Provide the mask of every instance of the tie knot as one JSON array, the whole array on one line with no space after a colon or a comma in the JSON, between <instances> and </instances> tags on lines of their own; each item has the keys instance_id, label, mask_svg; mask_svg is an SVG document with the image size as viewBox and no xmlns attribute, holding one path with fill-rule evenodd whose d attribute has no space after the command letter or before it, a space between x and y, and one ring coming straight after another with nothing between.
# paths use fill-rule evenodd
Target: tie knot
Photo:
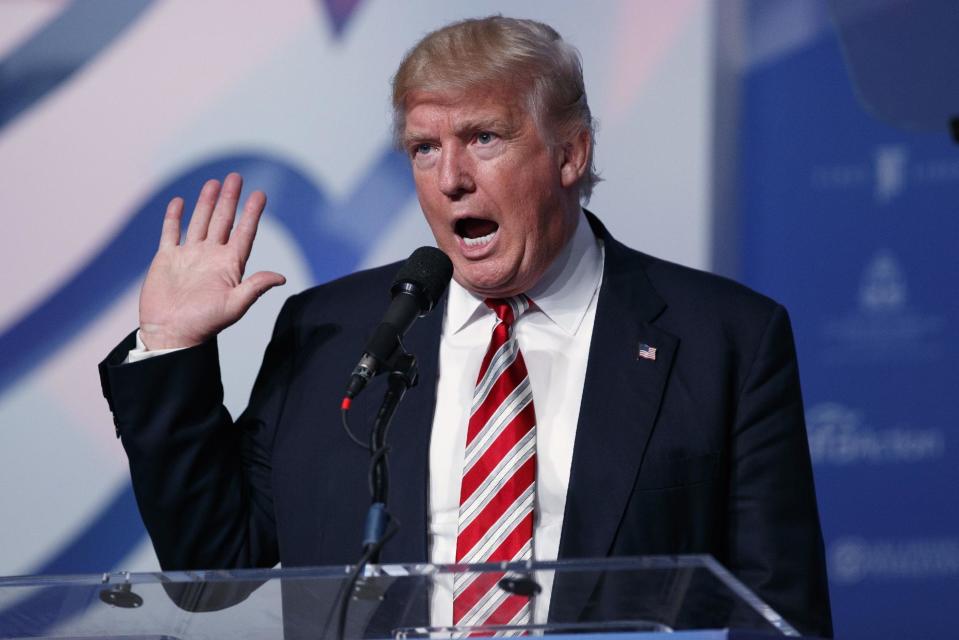
<instances>
[{"instance_id":1,"label":"tie knot","mask_svg":"<svg viewBox=\"0 0 959 640\"><path fill-rule=\"evenodd\" d=\"M496 314L500 321L509 326L525 312L530 307L530 301L528 297L522 294L508 298L488 298L484 300L485 304Z\"/></svg>"}]
</instances>

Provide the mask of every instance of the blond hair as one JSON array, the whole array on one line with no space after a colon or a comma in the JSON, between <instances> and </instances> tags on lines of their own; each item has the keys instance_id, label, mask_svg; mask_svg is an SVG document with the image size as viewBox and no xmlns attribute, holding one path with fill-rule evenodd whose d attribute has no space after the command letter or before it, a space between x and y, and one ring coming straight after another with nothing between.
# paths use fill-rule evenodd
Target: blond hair
<instances>
[{"instance_id":1,"label":"blond hair","mask_svg":"<svg viewBox=\"0 0 959 640\"><path fill-rule=\"evenodd\" d=\"M581 201L587 202L594 186L600 179L595 170L593 156L595 126L587 101L579 53L550 26L533 20L491 16L484 18L463 20L429 33L406 54L392 81L393 130L397 145L402 141L408 98L412 92L463 93L490 88L505 89L525 98L527 111L537 123L548 144L554 145L570 140L583 131L588 132L591 141L587 172L579 183Z\"/></svg>"}]
</instances>

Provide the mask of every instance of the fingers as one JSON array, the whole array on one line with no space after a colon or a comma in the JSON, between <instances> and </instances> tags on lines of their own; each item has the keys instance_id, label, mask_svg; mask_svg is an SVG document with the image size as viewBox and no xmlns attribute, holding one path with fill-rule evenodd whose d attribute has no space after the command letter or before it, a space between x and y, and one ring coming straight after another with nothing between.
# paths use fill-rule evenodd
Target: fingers
<instances>
[{"instance_id":1,"label":"fingers","mask_svg":"<svg viewBox=\"0 0 959 640\"><path fill-rule=\"evenodd\" d=\"M266 205L266 195L260 191L255 191L250 195L245 204L241 218L234 231L229 243L234 246L237 252L245 264L250 254L257 230L259 221Z\"/></svg>"},{"instance_id":2,"label":"fingers","mask_svg":"<svg viewBox=\"0 0 959 640\"><path fill-rule=\"evenodd\" d=\"M186 243L200 242L206 238L210 219L220 191L220 183L216 180L209 180L205 184L200 193L189 224L186 236Z\"/></svg>"},{"instance_id":3,"label":"fingers","mask_svg":"<svg viewBox=\"0 0 959 640\"><path fill-rule=\"evenodd\" d=\"M235 217L236 210L243 183L241 176L235 172L229 174L224 181L209 224L209 228L205 238L209 240L222 244L226 243L230 235Z\"/></svg>"},{"instance_id":4,"label":"fingers","mask_svg":"<svg viewBox=\"0 0 959 640\"><path fill-rule=\"evenodd\" d=\"M202 188L187 231L186 242L192 243L207 240L225 245L230 240L237 207L243 184L242 176L234 172L228 175L221 184L215 180L209 180ZM234 235L236 248L244 260L249 256L259 219L266 202L266 197L262 192L256 191L247 199L240 222Z\"/></svg>"},{"instance_id":5,"label":"fingers","mask_svg":"<svg viewBox=\"0 0 959 640\"><path fill-rule=\"evenodd\" d=\"M184 202L182 198L176 196L168 205L163 222L159 245L160 249L179 245L180 235L180 227L184 206Z\"/></svg>"}]
</instances>

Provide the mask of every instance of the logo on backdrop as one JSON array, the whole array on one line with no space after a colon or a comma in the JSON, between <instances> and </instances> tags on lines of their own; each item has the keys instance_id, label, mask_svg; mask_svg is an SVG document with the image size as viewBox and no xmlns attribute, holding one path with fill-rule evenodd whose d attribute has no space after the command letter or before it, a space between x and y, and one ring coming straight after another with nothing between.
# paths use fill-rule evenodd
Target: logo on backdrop
<instances>
[{"instance_id":1,"label":"logo on backdrop","mask_svg":"<svg viewBox=\"0 0 959 640\"><path fill-rule=\"evenodd\" d=\"M829 547L828 559L830 577L833 582L845 585L852 585L869 580L901 580L959 576L959 538L923 538L899 540L867 540L856 536L836 539Z\"/></svg>"},{"instance_id":2,"label":"logo on backdrop","mask_svg":"<svg viewBox=\"0 0 959 640\"><path fill-rule=\"evenodd\" d=\"M919 312L909 304L909 287L906 269L895 253L889 248L880 248L863 264L856 295L856 307L838 316L827 319L823 327L824 336L822 357L827 364L858 364L930 362L942 359L945 354L944 341L945 317Z\"/></svg>"},{"instance_id":3,"label":"logo on backdrop","mask_svg":"<svg viewBox=\"0 0 959 640\"><path fill-rule=\"evenodd\" d=\"M860 191L864 194L870 193L874 202L879 205L888 205L896 200L914 186L929 186L959 182L959 158L912 159L906 144L887 144L875 147L872 157L853 162L814 165L811 174L811 187L817 191Z\"/></svg>"},{"instance_id":4,"label":"logo on backdrop","mask_svg":"<svg viewBox=\"0 0 959 640\"><path fill-rule=\"evenodd\" d=\"M879 250L866 266L861 279L859 291L859 308L869 314L893 313L902 311L905 307L907 294L907 285L903 270L892 252L888 250Z\"/></svg>"},{"instance_id":5,"label":"logo on backdrop","mask_svg":"<svg viewBox=\"0 0 959 640\"><path fill-rule=\"evenodd\" d=\"M878 148L875 154L874 161L875 188L874 196L877 201L884 204L890 201L905 189L907 177L906 173L908 156L905 148L900 145L891 145Z\"/></svg>"},{"instance_id":6,"label":"logo on backdrop","mask_svg":"<svg viewBox=\"0 0 959 640\"><path fill-rule=\"evenodd\" d=\"M945 430L932 428L919 428L913 425L900 425L890 428L875 428L864 421L863 412L837 402L825 402L814 405L807 410L807 426L811 457L816 466L845 466L857 464L878 464L915 463L943 458L946 450Z\"/></svg>"}]
</instances>

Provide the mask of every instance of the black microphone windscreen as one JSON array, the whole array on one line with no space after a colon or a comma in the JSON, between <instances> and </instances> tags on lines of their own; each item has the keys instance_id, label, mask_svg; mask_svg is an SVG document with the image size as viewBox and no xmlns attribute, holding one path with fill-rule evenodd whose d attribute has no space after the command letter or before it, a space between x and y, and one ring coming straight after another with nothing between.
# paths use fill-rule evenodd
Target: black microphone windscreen
<instances>
[{"instance_id":1,"label":"black microphone windscreen","mask_svg":"<svg viewBox=\"0 0 959 640\"><path fill-rule=\"evenodd\" d=\"M393 283L393 287L404 282L414 283L420 286L428 299L430 308L434 306L446 289L451 279L453 270L452 263L446 254L434 247L425 246L416 249L398 271Z\"/></svg>"}]
</instances>

